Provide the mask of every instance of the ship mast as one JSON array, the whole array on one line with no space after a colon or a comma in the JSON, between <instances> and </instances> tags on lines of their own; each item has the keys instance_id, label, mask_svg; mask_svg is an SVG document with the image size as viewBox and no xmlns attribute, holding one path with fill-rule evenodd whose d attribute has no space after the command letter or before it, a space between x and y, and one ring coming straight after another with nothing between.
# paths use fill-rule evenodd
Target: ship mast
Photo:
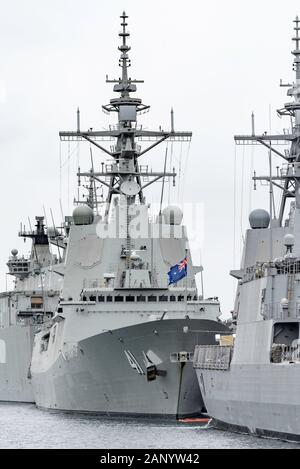
<instances>
[{"instance_id":1,"label":"ship mast","mask_svg":"<svg viewBox=\"0 0 300 469\"><path fill-rule=\"evenodd\" d=\"M171 131L152 131L144 130L142 126L137 127L137 114L149 110L150 106L143 104L141 99L130 96L136 91L136 83L143 83L143 80L134 80L129 77L128 69L132 65L128 55L131 48L128 44L129 33L127 29L127 16L124 11L121 17L121 25L122 29L119 35L121 39L121 45L117 48L121 53L119 64L122 70L121 78L112 80L107 77L106 82L114 84L113 92L120 93L119 97L111 99L109 104L101 107L106 113L118 112L118 122L116 126L110 126L108 130L98 131L91 130L81 131L77 115L77 131L60 131L60 140L65 141L87 141L112 158L110 162L102 167L101 171L83 172L78 172L78 177L88 177L108 188L107 199L107 206L105 216L107 221L113 195L117 195L125 197L128 206L135 203L137 198L140 204L145 204L144 190L155 182L165 177L171 177L175 186L175 168L170 172L154 172L146 166L142 167L138 164L140 157L150 150L166 140L179 141L191 141L192 132L175 132L173 126L174 118L172 113ZM115 140L115 145L109 150L103 146L101 142ZM142 149L136 142L137 140L151 142L148 147Z\"/></svg>"},{"instance_id":2,"label":"ship mast","mask_svg":"<svg viewBox=\"0 0 300 469\"><path fill-rule=\"evenodd\" d=\"M291 52L294 56L294 62L293 67L296 74L296 81L292 84L280 82L280 86L289 88L287 94L295 99L293 101L284 105L284 108L277 110L278 116L289 116L292 122L292 128L290 132L285 132L280 135L274 135L265 133L261 135L255 135L253 119L252 120L252 135L238 135L234 137L237 145L263 145L271 152L284 159L287 164L287 169L283 169L280 173L275 176L270 174L267 176L257 176L254 173L253 181L267 181L269 184L282 190L282 196L278 219L279 225L282 226L287 199L292 198L296 198L296 209L300 211L300 46L300 38L299 34L300 28L300 21L298 15L294 21L295 25L294 29L296 33L292 40L296 42L296 48ZM283 152L274 147L287 144L290 143L290 149Z\"/></svg>"}]
</instances>

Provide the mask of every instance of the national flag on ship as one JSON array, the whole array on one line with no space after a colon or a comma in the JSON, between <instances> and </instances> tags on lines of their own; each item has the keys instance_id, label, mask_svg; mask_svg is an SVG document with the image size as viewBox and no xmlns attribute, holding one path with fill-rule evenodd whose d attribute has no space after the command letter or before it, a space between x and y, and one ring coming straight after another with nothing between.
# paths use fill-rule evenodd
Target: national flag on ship
<instances>
[{"instance_id":1,"label":"national flag on ship","mask_svg":"<svg viewBox=\"0 0 300 469\"><path fill-rule=\"evenodd\" d=\"M169 272L168 271L169 281L169 285L175 283L176 283L182 279L187 276L187 266L188 262L186 257L180 262L171 268Z\"/></svg>"}]
</instances>

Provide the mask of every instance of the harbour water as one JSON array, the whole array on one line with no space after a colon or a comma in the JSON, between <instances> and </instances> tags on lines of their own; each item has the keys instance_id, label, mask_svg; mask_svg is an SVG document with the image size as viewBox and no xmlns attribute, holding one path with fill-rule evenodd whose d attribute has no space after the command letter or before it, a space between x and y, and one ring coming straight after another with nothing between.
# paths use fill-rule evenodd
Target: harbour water
<instances>
[{"instance_id":1,"label":"harbour water","mask_svg":"<svg viewBox=\"0 0 300 469\"><path fill-rule=\"evenodd\" d=\"M233 434L209 428L202 428L198 425L153 422L145 422L130 420L108 419L85 416L77 416L69 414L47 412L39 410L33 405L23 404L6 404L0 403L0 449L8 448L23 449L36 448L62 449L66 448L83 449L107 449L112 448L117 449L121 448L126 449L140 448L151 449L177 448L206 449L257 449L261 448L272 449L286 449L299 448L299 445L276 440L257 438L253 436Z\"/></svg>"}]
</instances>

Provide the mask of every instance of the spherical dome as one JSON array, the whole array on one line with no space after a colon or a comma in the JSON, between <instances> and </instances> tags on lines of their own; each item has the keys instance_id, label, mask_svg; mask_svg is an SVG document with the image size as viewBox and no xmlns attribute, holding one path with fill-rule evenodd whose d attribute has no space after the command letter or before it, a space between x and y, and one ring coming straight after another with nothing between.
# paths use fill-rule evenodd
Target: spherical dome
<instances>
[{"instance_id":1,"label":"spherical dome","mask_svg":"<svg viewBox=\"0 0 300 469\"><path fill-rule=\"evenodd\" d=\"M286 234L284 237L284 244L287 248L288 247L294 246L295 242L295 240L294 235L290 234Z\"/></svg>"},{"instance_id":2,"label":"spherical dome","mask_svg":"<svg viewBox=\"0 0 300 469\"><path fill-rule=\"evenodd\" d=\"M76 207L73 212L73 220L75 225L88 225L93 223L94 217L93 211L89 206L85 205L81 205L81 206Z\"/></svg>"},{"instance_id":3,"label":"spherical dome","mask_svg":"<svg viewBox=\"0 0 300 469\"><path fill-rule=\"evenodd\" d=\"M49 238L54 238L58 236L59 234L58 230L56 228L52 227L48 227L47 229L47 233Z\"/></svg>"},{"instance_id":4,"label":"spherical dome","mask_svg":"<svg viewBox=\"0 0 300 469\"><path fill-rule=\"evenodd\" d=\"M165 224L174 225L179 225L182 223L183 215L182 210L177 206L170 205L165 208L162 213L163 217L163 220Z\"/></svg>"},{"instance_id":5,"label":"spherical dome","mask_svg":"<svg viewBox=\"0 0 300 469\"><path fill-rule=\"evenodd\" d=\"M287 298L282 298L280 302L281 305L284 306L288 305L289 302Z\"/></svg>"},{"instance_id":6,"label":"spherical dome","mask_svg":"<svg viewBox=\"0 0 300 469\"><path fill-rule=\"evenodd\" d=\"M141 257L135 252L137 251L133 251L130 256L130 259L133 261L137 261L141 260Z\"/></svg>"},{"instance_id":7,"label":"spherical dome","mask_svg":"<svg viewBox=\"0 0 300 469\"><path fill-rule=\"evenodd\" d=\"M11 254L13 255L11 256L15 256L14 257L18 255L18 250L16 249L12 249Z\"/></svg>"},{"instance_id":8,"label":"spherical dome","mask_svg":"<svg viewBox=\"0 0 300 469\"><path fill-rule=\"evenodd\" d=\"M256 209L251 212L249 218L250 225L252 229L267 229L270 223L270 216L268 212L266 210L262 209Z\"/></svg>"}]
</instances>

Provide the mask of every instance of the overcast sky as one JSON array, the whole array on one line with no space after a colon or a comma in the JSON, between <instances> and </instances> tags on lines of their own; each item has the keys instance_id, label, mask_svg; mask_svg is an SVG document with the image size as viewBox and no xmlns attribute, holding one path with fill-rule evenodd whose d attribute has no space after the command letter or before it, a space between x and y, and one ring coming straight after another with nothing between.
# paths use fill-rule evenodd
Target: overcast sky
<instances>
[{"instance_id":1,"label":"overcast sky","mask_svg":"<svg viewBox=\"0 0 300 469\"><path fill-rule=\"evenodd\" d=\"M202 260L205 270L205 296L219 296L222 302L222 311L226 317L233 306L235 282L229 277L229 270L238 265L242 246L241 235L247 227L249 208L268 207L268 190L260 187L252 196L249 191L251 166L264 173L267 168L267 154L263 151L237 148L237 162L236 249L233 246L234 208L234 134L250 133L250 112L255 111L257 132L268 131L270 124L274 133L289 125L288 121L277 119L275 110L288 101L284 89L279 88L279 80L292 81L292 20L300 11L299 1L291 0L287 4L277 1L242 1L156 0L149 2L130 0L105 2L98 0L0 0L0 93L1 207L0 288L5 289L6 262L11 249L15 247L26 254L30 247L17 237L20 221L28 225L27 217L43 214L43 204L48 214L51 207L57 223L61 221L59 205L60 191L60 157L59 130L75 130L77 105L81 110L82 128L102 129L111 121L101 112L101 105L108 103L112 95L111 85L105 84L105 76L118 77L120 15L124 8L129 16L129 23L132 66L131 77L145 80L145 84L138 86L138 94L152 111L140 120L147 128L169 127L170 108L174 106L176 130L193 130L193 139L189 153L187 169L181 180L185 202L204 203ZM68 145L61 146L63 166L62 179L62 201L65 214L71 213L77 161L84 170L90 167L88 145L81 144L79 153L74 151L68 165ZM164 147L144 156L143 163L163 169ZM174 149L174 160L185 168L188 147L180 144ZM158 201L160 193L156 191L147 194L150 202ZM178 202L178 189L171 191L171 202ZM105 161L102 155L95 153L95 164ZM199 252L195 252L194 262L199 263ZM269 123L269 107L273 114ZM274 159L274 167L282 163Z\"/></svg>"}]
</instances>

